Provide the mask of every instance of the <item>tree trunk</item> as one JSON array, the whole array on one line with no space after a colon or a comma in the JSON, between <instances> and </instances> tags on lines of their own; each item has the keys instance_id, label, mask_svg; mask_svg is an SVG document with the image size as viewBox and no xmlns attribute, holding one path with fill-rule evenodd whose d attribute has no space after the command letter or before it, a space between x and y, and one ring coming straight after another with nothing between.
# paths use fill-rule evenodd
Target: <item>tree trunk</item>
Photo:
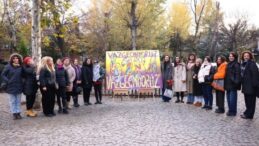
<instances>
[{"instance_id":1,"label":"tree trunk","mask_svg":"<svg viewBox=\"0 0 259 146\"><path fill-rule=\"evenodd\" d=\"M137 4L136 0L131 0L131 10L130 14L131 18L131 28L130 26L131 30L131 44L132 50L136 50L136 45L137 37L136 39L137 35L137 25L136 10Z\"/></svg>"},{"instance_id":2,"label":"tree trunk","mask_svg":"<svg viewBox=\"0 0 259 146\"><path fill-rule=\"evenodd\" d=\"M39 64L40 61L42 56L41 49L41 36L40 19L40 0L32 0L32 26L31 30L32 52L32 57L36 64ZM35 101L34 108L39 109L40 107L40 100L41 98L39 92L36 95L36 99Z\"/></svg>"},{"instance_id":3,"label":"tree trunk","mask_svg":"<svg viewBox=\"0 0 259 146\"><path fill-rule=\"evenodd\" d=\"M41 36L40 19L40 0L32 0L32 26L31 33L32 49L32 56L34 61L38 64L40 61L42 55L41 52Z\"/></svg>"},{"instance_id":4,"label":"tree trunk","mask_svg":"<svg viewBox=\"0 0 259 146\"><path fill-rule=\"evenodd\" d=\"M4 0L4 7L6 12L7 18L9 22L9 31L10 31L9 35L11 39L10 48L10 53L14 52L12 51L15 50L16 50L17 44L16 28L15 23L15 18L12 18L11 14L10 13L10 9L9 0Z\"/></svg>"}]
</instances>

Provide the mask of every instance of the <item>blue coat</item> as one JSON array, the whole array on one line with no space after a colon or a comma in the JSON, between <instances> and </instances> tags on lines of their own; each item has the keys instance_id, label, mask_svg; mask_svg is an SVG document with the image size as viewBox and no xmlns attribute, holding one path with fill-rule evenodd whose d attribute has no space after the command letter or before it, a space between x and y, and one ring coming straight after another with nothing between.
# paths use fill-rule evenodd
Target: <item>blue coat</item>
<instances>
[{"instance_id":1,"label":"blue coat","mask_svg":"<svg viewBox=\"0 0 259 146\"><path fill-rule=\"evenodd\" d=\"M20 66L16 67L9 64L7 65L6 65L3 71L1 77L2 75L3 82L4 80L7 84L6 92L9 94L21 94L23 90L22 73L22 66Z\"/></svg>"}]
</instances>

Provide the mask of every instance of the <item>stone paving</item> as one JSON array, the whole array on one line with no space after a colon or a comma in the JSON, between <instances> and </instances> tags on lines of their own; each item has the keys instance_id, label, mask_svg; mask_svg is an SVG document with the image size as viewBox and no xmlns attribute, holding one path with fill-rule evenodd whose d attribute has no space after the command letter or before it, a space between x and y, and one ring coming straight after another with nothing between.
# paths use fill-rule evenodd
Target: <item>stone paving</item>
<instances>
[{"instance_id":1,"label":"stone paving","mask_svg":"<svg viewBox=\"0 0 259 146\"><path fill-rule=\"evenodd\" d=\"M173 102L167 103L163 103L158 97L154 100L151 98L142 99L140 100L127 98L122 101L118 99L113 100L109 97L105 97L103 105L81 106L78 108L73 108L68 115L59 114L55 117L51 118L44 117L42 113L36 118L31 118L25 117L21 120L14 121L10 115L8 105L8 101L5 94L0 94L0 145L6 146L13 145L29 146L40 145L44 146L73 145L106 145L110 146L119 145L127 145L131 146L138 145L149 145L156 146L173 145L224 146L259 146L259 112L257 108L254 120L242 120L239 116L233 117L229 117L222 115L215 114L214 111L206 111L191 105L181 104L177 104ZM243 96L239 95L238 116L244 109ZM95 102L92 96L90 101ZM80 102L82 105L82 97Z\"/></svg>"}]
</instances>

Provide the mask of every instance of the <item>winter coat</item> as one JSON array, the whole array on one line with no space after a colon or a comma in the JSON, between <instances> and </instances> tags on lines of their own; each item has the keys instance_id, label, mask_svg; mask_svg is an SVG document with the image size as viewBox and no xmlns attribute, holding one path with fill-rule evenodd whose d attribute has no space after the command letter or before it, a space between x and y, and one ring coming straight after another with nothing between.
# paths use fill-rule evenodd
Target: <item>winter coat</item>
<instances>
[{"instance_id":1,"label":"winter coat","mask_svg":"<svg viewBox=\"0 0 259 146\"><path fill-rule=\"evenodd\" d=\"M73 83L76 78L76 74L75 69L71 66L73 65L65 66L66 65L63 66L66 71L67 71L68 75L69 82L69 86L67 90L67 92L72 92L73 88Z\"/></svg>"},{"instance_id":2,"label":"winter coat","mask_svg":"<svg viewBox=\"0 0 259 146\"><path fill-rule=\"evenodd\" d=\"M82 70L81 75L82 83L82 87L85 88L91 89L93 84L93 69L92 65L83 65L82 69L80 70Z\"/></svg>"},{"instance_id":3,"label":"winter coat","mask_svg":"<svg viewBox=\"0 0 259 146\"><path fill-rule=\"evenodd\" d=\"M56 74L56 81L60 88L61 87L65 87L69 85L68 73L67 72L63 67L59 68L57 66L55 70Z\"/></svg>"},{"instance_id":4,"label":"winter coat","mask_svg":"<svg viewBox=\"0 0 259 146\"><path fill-rule=\"evenodd\" d=\"M168 83L167 82L168 80L172 80L173 78L173 68L171 63L169 62L165 63L161 65L162 78L163 84L163 88L165 89L167 88L172 89L172 87L168 87Z\"/></svg>"},{"instance_id":5,"label":"winter coat","mask_svg":"<svg viewBox=\"0 0 259 146\"><path fill-rule=\"evenodd\" d=\"M225 90L240 90L241 88L241 70L240 65L237 61L233 61L229 63L228 64L226 70L226 74L224 82L224 86Z\"/></svg>"},{"instance_id":6,"label":"winter coat","mask_svg":"<svg viewBox=\"0 0 259 146\"><path fill-rule=\"evenodd\" d=\"M35 95L37 93L38 87L36 76L36 68L33 66L28 65L24 65L23 68L23 72L22 72L24 80L23 91L24 94L27 95Z\"/></svg>"},{"instance_id":7,"label":"winter coat","mask_svg":"<svg viewBox=\"0 0 259 146\"><path fill-rule=\"evenodd\" d=\"M241 66L241 76L242 92L245 94L255 95L258 89L259 79L259 73L258 68L255 62L250 60L251 61L245 62L243 62Z\"/></svg>"},{"instance_id":8,"label":"winter coat","mask_svg":"<svg viewBox=\"0 0 259 146\"><path fill-rule=\"evenodd\" d=\"M209 62L209 64L205 64L203 63L200 68L198 75L198 79L199 83L204 83L205 81L205 76L209 75L210 71L210 70L212 66Z\"/></svg>"},{"instance_id":9,"label":"winter coat","mask_svg":"<svg viewBox=\"0 0 259 146\"><path fill-rule=\"evenodd\" d=\"M198 78L198 74L201 67L200 66L196 66L196 64L193 68L193 78L194 76L193 81L193 95L196 96L202 96L203 94L202 87L202 83L199 83Z\"/></svg>"},{"instance_id":10,"label":"winter coat","mask_svg":"<svg viewBox=\"0 0 259 146\"><path fill-rule=\"evenodd\" d=\"M187 79L186 77L187 91L190 95L191 94L193 93L193 69L195 65L195 63L188 63L186 67L186 75ZM191 68L188 68L188 64L189 66Z\"/></svg>"},{"instance_id":11,"label":"winter coat","mask_svg":"<svg viewBox=\"0 0 259 146\"><path fill-rule=\"evenodd\" d=\"M186 86L186 67L184 63L181 63L176 66L174 64L174 87L173 85L174 92L183 92L187 91Z\"/></svg>"},{"instance_id":12,"label":"winter coat","mask_svg":"<svg viewBox=\"0 0 259 146\"><path fill-rule=\"evenodd\" d=\"M213 77L214 80L223 79L224 79L226 74L227 62L223 62L223 63L219 65L216 72Z\"/></svg>"},{"instance_id":13,"label":"winter coat","mask_svg":"<svg viewBox=\"0 0 259 146\"><path fill-rule=\"evenodd\" d=\"M40 87L42 88L45 87L49 88L47 87L55 87L56 79L56 73L54 72L49 71L47 68L42 68L40 71L39 79L40 83Z\"/></svg>"},{"instance_id":14,"label":"winter coat","mask_svg":"<svg viewBox=\"0 0 259 146\"><path fill-rule=\"evenodd\" d=\"M77 81L81 81L81 66L77 65L74 65L73 67L75 71L76 75L75 79L73 83L73 96L76 96L80 93L77 92L77 88L81 86L81 84L78 84Z\"/></svg>"},{"instance_id":15,"label":"winter coat","mask_svg":"<svg viewBox=\"0 0 259 146\"><path fill-rule=\"evenodd\" d=\"M21 94L23 90L22 72L22 66L12 66L11 64L7 64L9 65L6 65L3 71L1 77L2 75L2 79L3 81L1 82L6 82L7 84L6 90L5 91L9 94Z\"/></svg>"}]
</instances>

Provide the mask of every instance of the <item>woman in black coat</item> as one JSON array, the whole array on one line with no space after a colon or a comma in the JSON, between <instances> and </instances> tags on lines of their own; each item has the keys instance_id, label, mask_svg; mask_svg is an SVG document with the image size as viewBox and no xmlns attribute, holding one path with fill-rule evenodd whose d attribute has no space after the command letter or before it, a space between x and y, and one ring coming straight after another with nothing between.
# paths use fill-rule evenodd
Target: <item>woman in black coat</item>
<instances>
[{"instance_id":1,"label":"woman in black coat","mask_svg":"<svg viewBox=\"0 0 259 146\"><path fill-rule=\"evenodd\" d=\"M64 69L63 64L61 59L57 59L56 64L56 69L55 67L56 75L56 81L58 85L58 89L56 90L57 98L57 103L59 107L58 113L62 113L63 112L64 114L68 114L67 106L66 89L68 85L69 87L69 81L67 71ZM62 106L61 103L61 99L62 101Z\"/></svg>"},{"instance_id":2,"label":"woman in black coat","mask_svg":"<svg viewBox=\"0 0 259 146\"><path fill-rule=\"evenodd\" d=\"M171 98L164 96L164 93L166 89L171 89L172 91L172 86L171 82L172 84L173 74L173 69L172 65L170 61L170 57L167 55L164 56L164 61L162 65L161 64L162 70L162 80L163 84L162 91L162 99L164 102L168 102L172 99Z\"/></svg>"},{"instance_id":3,"label":"woman in black coat","mask_svg":"<svg viewBox=\"0 0 259 146\"><path fill-rule=\"evenodd\" d=\"M40 73L39 77L40 83L40 88L42 95L42 102L43 112L47 117L51 117L56 115L54 112L55 101L56 83L56 77L54 65L53 60L51 57L46 56L44 57L43 57L41 62L42 64L40 68Z\"/></svg>"},{"instance_id":4,"label":"woman in black coat","mask_svg":"<svg viewBox=\"0 0 259 146\"><path fill-rule=\"evenodd\" d=\"M241 118L246 119L253 119L254 113L255 113L256 99L256 93L258 88L259 76L258 68L256 64L253 60L253 56L251 52L247 51L246 51L242 53L242 59L243 63L241 65L241 79L242 89L242 93L244 93L246 109L242 116L241 117Z\"/></svg>"},{"instance_id":5,"label":"woman in black coat","mask_svg":"<svg viewBox=\"0 0 259 146\"><path fill-rule=\"evenodd\" d=\"M227 101L229 109L228 113L227 111L227 116L235 116L237 112L237 90L240 90L241 86L241 72L240 65L237 60L238 58L236 53L232 52L230 52L229 57L229 63L227 64L225 80L224 81L224 87L227 93Z\"/></svg>"},{"instance_id":6,"label":"woman in black coat","mask_svg":"<svg viewBox=\"0 0 259 146\"><path fill-rule=\"evenodd\" d=\"M81 70L81 79L83 90L83 95L84 103L87 107L87 105L91 105L90 100L90 94L92 89L93 83L93 69L92 60L90 58L86 58L84 62Z\"/></svg>"},{"instance_id":7,"label":"woman in black coat","mask_svg":"<svg viewBox=\"0 0 259 146\"><path fill-rule=\"evenodd\" d=\"M31 57L27 57L24 59L23 74L24 81L23 92L25 96L26 94L26 109L27 107L26 115L30 117L34 117L37 116L37 113L33 111L33 106L35 101L36 95L38 88L38 86L36 78L36 67L34 62Z\"/></svg>"}]
</instances>

